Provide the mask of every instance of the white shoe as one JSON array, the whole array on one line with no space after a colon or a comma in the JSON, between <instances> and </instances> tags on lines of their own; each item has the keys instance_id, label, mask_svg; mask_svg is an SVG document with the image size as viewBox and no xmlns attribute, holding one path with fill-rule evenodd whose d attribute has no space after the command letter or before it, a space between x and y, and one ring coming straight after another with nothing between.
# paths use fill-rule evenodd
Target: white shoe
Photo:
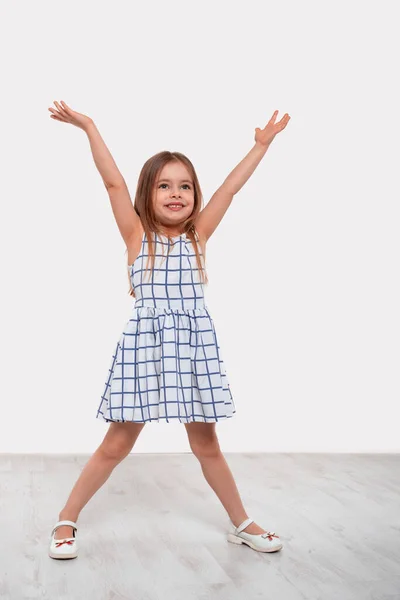
<instances>
[{"instance_id":1,"label":"white shoe","mask_svg":"<svg viewBox=\"0 0 400 600\"><path fill-rule=\"evenodd\" d=\"M51 536L49 548L49 557L57 559L68 559L77 557L77 549L78 551L76 536L77 526L75 522L68 520L57 521L54 527ZM68 525L73 527L73 536L75 537L69 538L55 539L54 535L57 529L63 525Z\"/></svg>"},{"instance_id":2,"label":"white shoe","mask_svg":"<svg viewBox=\"0 0 400 600\"><path fill-rule=\"evenodd\" d=\"M243 531L250 523L254 522L252 518L248 518L237 527L234 527L233 523L234 530L228 534L227 539L229 542L237 544L246 544L256 551L265 552L274 552L280 550L283 546L279 537L273 532L268 531L267 533L261 534L250 534Z\"/></svg>"}]
</instances>

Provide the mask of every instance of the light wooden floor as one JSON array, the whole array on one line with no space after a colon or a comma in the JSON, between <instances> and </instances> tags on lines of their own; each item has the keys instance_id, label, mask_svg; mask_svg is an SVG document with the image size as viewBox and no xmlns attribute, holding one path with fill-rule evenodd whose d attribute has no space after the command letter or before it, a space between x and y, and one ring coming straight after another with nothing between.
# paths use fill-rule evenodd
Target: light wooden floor
<instances>
[{"instance_id":1,"label":"light wooden floor","mask_svg":"<svg viewBox=\"0 0 400 600\"><path fill-rule=\"evenodd\" d=\"M276 531L285 545L279 553L258 553L245 545L238 546L225 541L229 517L203 476L197 459L191 454L136 454L132 452L113 472L110 478L85 507L78 520L79 557L68 561L57 561L47 556L51 530L66 499L89 456L0 455L0 506L1 532L0 555L0 600L215 600L400 600L400 455L260 454L225 454L236 481L248 514L266 529Z\"/></svg>"}]
</instances>

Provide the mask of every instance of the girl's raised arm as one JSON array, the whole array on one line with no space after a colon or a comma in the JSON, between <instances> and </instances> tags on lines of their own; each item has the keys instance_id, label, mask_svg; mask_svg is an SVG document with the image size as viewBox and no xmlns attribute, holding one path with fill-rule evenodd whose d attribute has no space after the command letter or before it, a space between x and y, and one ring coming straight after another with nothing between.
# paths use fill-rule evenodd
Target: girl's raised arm
<instances>
[{"instance_id":1,"label":"girl's raised arm","mask_svg":"<svg viewBox=\"0 0 400 600\"><path fill-rule=\"evenodd\" d=\"M91 118L78 112L74 111L61 100L61 106L55 101L53 101L59 111L49 108L52 113L51 117L57 120L75 125L86 133L88 137L94 161L103 181L109 195L114 216L120 232L127 246L132 236L139 228L140 219L135 210L125 181L116 164L110 152L102 138L95 124Z\"/></svg>"},{"instance_id":2,"label":"girl's raised arm","mask_svg":"<svg viewBox=\"0 0 400 600\"><path fill-rule=\"evenodd\" d=\"M284 129L291 117L286 113L281 120L276 124L275 121L278 111L276 110L267 124L264 129L255 128L255 145L242 160L233 170L214 194L197 218L196 227L208 239L219 224L231 203L234 195L240 190L253 173L261 160L267 151L276 134Z\"/></svg>"}]
</instances>

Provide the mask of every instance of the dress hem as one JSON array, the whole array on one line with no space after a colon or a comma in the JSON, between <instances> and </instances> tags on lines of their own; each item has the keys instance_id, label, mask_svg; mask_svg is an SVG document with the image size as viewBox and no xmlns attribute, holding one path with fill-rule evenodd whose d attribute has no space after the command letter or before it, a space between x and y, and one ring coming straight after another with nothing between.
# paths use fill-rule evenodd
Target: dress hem
<instances>
[{"instance_id":1,"label":"dress hem","mask_svg":"<svg viewBox=\"0 0 400 600\"><path fill-rule=\"evenodd\" d=\"M123 422L132 423L138 423L159 422L164 421L168 423L171 422L189 423L194 422L204 422L206 423L217 422L231 418L237 413L236 409L232 414L226 415L222 415L216 418L208 418L204 419L198 418L188 418L184 419L183 417L164 417L151 419L137 420L130 420L108 419L100 414L96 416L96 419L100 421L113 423L111 422L125 423Z\"/></svg>"}]
</instances>

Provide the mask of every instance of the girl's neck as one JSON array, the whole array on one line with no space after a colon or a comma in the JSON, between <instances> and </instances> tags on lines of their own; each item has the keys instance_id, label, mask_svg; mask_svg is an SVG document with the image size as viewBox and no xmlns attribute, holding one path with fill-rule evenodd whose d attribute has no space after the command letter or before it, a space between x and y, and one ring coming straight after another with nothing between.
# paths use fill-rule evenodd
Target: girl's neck
<instances>
[{"instance_id":1,"label":"girl's neck","mask_svg":"<svg viewBox=\"0 0 400 600\"><path fill-rule=\"evenodd\" d=\"M172 237L176 236L180 236L182 232L174 232L170 230L164 231L166 230L160 229L160 232L165 235L170 235Z\"/></svg>"}]
</instances>

